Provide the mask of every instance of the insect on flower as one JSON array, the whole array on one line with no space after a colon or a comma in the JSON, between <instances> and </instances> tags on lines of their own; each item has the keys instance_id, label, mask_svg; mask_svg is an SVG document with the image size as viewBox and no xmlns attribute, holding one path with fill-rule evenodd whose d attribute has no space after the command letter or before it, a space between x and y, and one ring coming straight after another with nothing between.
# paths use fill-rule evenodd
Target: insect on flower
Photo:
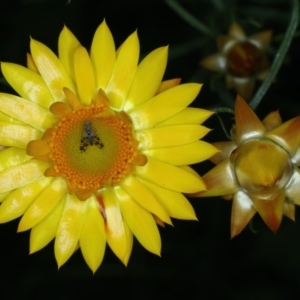
<instances>
[{"instance_id":1,"label":"insect on flower","mask_svg":"<svg viewBox=\"0 0 300 300\"><path fill-rule=\"evenodd\" d=\"M101 141L99 137L95 134L92 128L91 122L87 120L87 121L84 122L84 127L82 137L80 143L80 148L81 152L85 152L87 150L88 146L92 146L94 145L100 148L101 149L103 149L104 145Z\"/></svg>"}]
</instances>

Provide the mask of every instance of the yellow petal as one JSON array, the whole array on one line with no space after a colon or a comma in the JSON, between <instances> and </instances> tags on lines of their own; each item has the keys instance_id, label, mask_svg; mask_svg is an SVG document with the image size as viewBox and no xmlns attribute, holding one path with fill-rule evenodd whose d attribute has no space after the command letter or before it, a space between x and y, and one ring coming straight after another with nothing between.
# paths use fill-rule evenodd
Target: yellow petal
<instances>
[{"instance_id":1,"label":"yellow petal","mask_svg":"<svg viewBox=\"0 0 300 300\"><path fill-rule=\"evenodd\" d=\"M63 88L66 87L75 92L75 89L72 81L70 77L61 62L53 52L47 47L41 43L32 39L30 45L31 52L34 60L39 71L50 91L55 101L65 102L65 96L63 92Z\"/></svg>"},{"instance_id":2,"label":"yellow petal","mask_svg":"<svg viewBox=\"0 0 300 300\"><path fill-rule=\"evenodd\" d=\"M14 124L19 124L24 125L25 123L9 116L0 111L0 122L3 122L1 121Z\"/></svg>"},{"instance_id":3,"label":"yellow petal","mask_svg":"<svg viewBox=\"0 0 300 300\"><path fill-rule=\"evenodd\" d=\"M186 165L178 167L185 171L193 175L194 176L198 177L201 181L202 179L202 178L192 167Z\"/></svg>"},{"instance_id":4,"label":"yellow petal","mask_svg":"<svg viewBox=\"0 0 300 300\"><path fill-rule=\"evenodd\" d=\"M124 265L127 266L129 259L131 255L133 244L133 234L126 222L124 219L123 222L125 231L126 239L126 252L124 257L123 260Z\"/></svg>"},{"instance_id":5,"label":"yellow petal","mask_svg":"<svg viewBox=\"0 0 300 300\"><path fill-rule=\"evenodd\" d=\"M226 35L222 35L217 37L217 44L218 50L224 57L224 59L232 47L238 42L237 39L231 36Z\"/></svg>"},{"instance_id":6,"label":"yellow petal","mask_svg":"<svg viewBox=\"0 0 300 300\"><path fill-rule=\"evenodd\" d=\"M235 173L240 186L249 192L263 198L269 199L272 195L276 194L278 190L284 188L291 174L291 167L289 164L289 154L280 147L266 139L262 140L252 140L239 146L232 154L230 158L235 167Z\"/></svg>"},{"instance_id":7,"label":"yellow petal","mask_svg":"<svg viewBox=\"0 0 300 300\"><path fill-rule=\"evenodd\" d=\"M60 220L64 206L66 201L66 197L63 198L65 199L61 199L51 213L47 216L40 222L31 229L30 238L30 254L31 254L43 248L44 247L55 238Z\"/></svg>"},{"instance_id":8,"label":"yellow petal","mask_svg":"<svg viewBox=\"0 0 300 300\"><path fill-rule=\"evenodd\" d=\"M133 81L136 72L139 55L139 42L136 31L130 35L122 45L115 64L112 75L105 90L106 93L111 101L112 107L118 110L122 109L125 100Z\"/></svg>"},{"instance_id":9,"label":"yellow petal","mask_svg":"<svg viewBox=\"0 0 300 300\"><path fill-rule=\"evenodd\" d=\"M235 142L231 141L227 142L221 142L213 143L213 146L220 150L220 151L213 156L210 160L211 161L215 164L217 164L226 159L229 158L229 157L231 153L237 146Z\"/></svg>"},{"instance_id":10,"label":"yellow petal","mask_svg":"<svg viewBox=\"0 0 300 300\"><path fill-rule=\"evenodd\" d=\"M159 94L167 90L180 84L181 80L181 78L173 78L175 79L166 80L162 81L159 86L156 92L156 94Z\"/></svg>"},{"instance_id":11,"label":"yellow petal","mask_svg":"<svg viewBox=\"0 0 300 300\"><path fill-rule=\"evenodd\" d=\"M27 53L26 57L27 59L27 68L32 71L39 75L40 75L39 71L38 70L31 54Z\"/></svg>"},{"instance_id":12,"label":"yellow petal","mask_svg":"<svg viewBox=\"0 0 300 300\"><path fill-rule=\"evenodd\" d=\"M25 150L12 147L0 151L0 172L10 167L18 165L24 163L30 159L31 157L27 155Z\"/></svg>"},{"instance_id":13,"label":"yellow petal","mask_svg":"<svg viewBox=\"0 0 300 300\"><path fill-rule=\"evenodd\" d=\"M95 78L93 68L88 54L86 49L82 46L78 46L75 51L74 56L74 71L78 92L80 100L83 105L90 105L92 100L96 93Z\"/></svg>"},{"instance_id":14,"label":"yellow petal","mask_svg":"<svg viewBox=\"0 0 300 300\"><path fill-rule=\"evenodd\" d=\"M116 59L115 48L114 41L111 33L105 21L105 19L98 28L95 33L92 44L91 49L91 59L93 66L95 72L96 84L97 89L101 89L105 90L107 84L112 74Z\"/></svg>"},{"instance_id":15,"label":"yellow petal","mask_svg":"<svg viewBox=\"0 0 300 300\"><path fill-rule=\"evenodd\" d=\"M207 110L198 108L188 107L187 107L177 114L170 118L157 124L156 127L173 125L188 124L200 124L202 123L210 117L213 113L212 111Z\"/></svg>"},{"instance_id":16,"label":"yellow petal","mask_svg":"<svg viewBox=\"0 0 300 300\"><path fill-rule=\"evenodd\" d=\"M236 77L232 77L232 84L236 91L238 95L239 95L243 98L248 102L249 102L253 94L255 86L256 78L252 77L244 78Z\"/></svg>"},{"instance_id":17,"label":"yellow petal","mask_svg":"<svg viewBox=\"0 0 300 300\"><path fill-rule=\"evenodd\" d=\"M252 218L256 212L254 205L249 197L242 191L238 191L234 196L233 199L231 217L231 238L232 238L239 234L246 226Z\"/></svg>"},{"instance_id":18,"label":"yellow petal","mask_svg":"<svg viewBox=\"0 0 300 300\"><path fill-rule=\"evenodd\" d=\"M195 98L198 94L200 90L201 86L200 84L191 83L177 86L168 90L141 104L135 107L130 111L128 112L134 124L135 129L142 129L154 127L156 124L161 122L173 116L181 111L189 105Z\"/></svg>"},{"instance_id":19,"label":"yellow petal","mask_svg":"<svg viewBox=\"0 0 300 300\"><path fill-rule=\"evenodd\" d=\"M90 268L94 273L98 268L102 262L105 250L106 242L105 229L104 224L104 220L96 204L96 199L93 197L88 200L88 209L86 219L82 228L79 243L80 241L80 247L84 258Z\"/></svg>"},{"instance_id":20,"label":"yellow petal","mask_svg":"<svg viewBox=\"0 0 300 300\"><path fill-rule=\"evenodd\" d=\"M28 184L36 181L43 178L45 170L49 167L49 163L44 162L33 159L21 165L14 166L1 172L0 173L0 193L6 192Z\"/></svg>"},{"instance_id":21,"label":"yellow petal","mask_svg":"<svg viewBox=\"0 0 300 300\"><path fill-rule=\"evenodd\" d=\"M158 225L164 228L165 228L165 223L155 215L152 215L154 219L154 220L156 223Z\"/></svg>"},{"instance_id":22,"label":"yellow petal","mask_svg":"<svg viewBox=\"0 0 300 300\"><path fill-rule=\"evenodd\" d=\"M18 231L19 232L27 230L31 228L43 220L46 216L50 214L57 204L67 192L67 188L64 180L60 178L56 178L48 187L43 190L43 191L35 200L27 210L23 216L19 224Z\"/></svg>"},{"instance_id":23,"label":"yellow petal","mask_svg":"<svg viewBox=\"0 0 300 300\"><path fill-rule=\"evenodd\" d=\"M195 213L193 208L187 199L181 193L170 190L159 186L147 180L140 178L139 179L151 192L166 210L170 216L179 219L193 220L197 220Z\"/></svg>"},{"instance_id":24,"label":"yellow petal","mask_svg":"<svg viewBox=\"0 0 300 300\"><path fill-rule=\"evenodd\" d=\"M277 196L277 197L272 200L268 200L260 199L253 197L251 197L252 202L254 203L255 207L262 218L266 224L272 231L276 233L281 223L282 218L283 214L283 210L285 198L285 196L284 191Z\"/></svg>"},{"instance_id":25,"label":"yellow petal","mask_svg":"<svg viewBox=\"0 0 300 300\"><path fill-rule=\"evenodd\" d=\"M54 115L59 119L65 117L66 117L73 112L73 111L70 105L69 104L69 99L67 99L68 105L67 103L59 102L54 103L50 108L50 112Z\"/></svg>"},{"instance_id":26,"label":"yellow petal","mask_svg":"<svg viewBox=\"0 0 300 300\"><path fill-rule=\"evenodd\" d=\"M121 186L135 201L145 209L152 213L158 217L164 222L168 224L172 224L172 223L167 212L166 211L157 200L154 196L138 179L133 176L128 176L122 181Z\"/></svg>"},{"instance_id":27,"label":"yellow petal","mask_svg":"<svg viewBox=\"0 0 300 300\"><path fill-rule=\"evenodd\" d=\"M194 164L200 162L209 158L219 151L212 145L208 143L201 141L197 141L188 144L172 147L159 148L147 150L143 150L143 154L145 154L163 162L170 164L179 166L184 165Z\"/></svg>"},{"instance_id":28,"label":"yellow petal","mask_svg":"<svg viewBox=\"0 0 300 300\"><path fill-rule=\"evenodd\" d=\"M0 145L9 146L25 149L29 141L41 138L42 134L41 132L35 129L28 125L21 125L13 124L6 122L0 122Z\"/></svg>"},{"instance_id":29,"label":"yellow petal","mask_svg":"<svg viewBox=\"0 0 300 300\"><path fill-rule=\"evenodd\" d=\"M19 217L25 212L27 208L45 188L51 183L52 179L48 178L43 178L43 179L27 185L19 188L10 193L8 197L5 199L0 207L0 223L4 223L12 220Z\"/></svg>"},{"instance_id":30,"label":"yellow petal","mask_svg":"<svg viewBox=\"0 0 300 300\"><path fill-rule=\"evenodd\" d=\"M155 254L160 255L161 247L161 241L158 229L152 215L148 211L143 208L137 203L120 187L116 187L115 191L118 198L122 214L132 232L139 242L149 251Z\"/></svg>"},{"instance_id":31,"label":"yellow petal","mask_svg":"<svg viewBox=\"0 0 300 300\"><path fill-rule=\"evenodd\" d=\"M237 143L240 143L251 138L261 137L265 132L265 128L262 123L251 108L248 105L240 96L237 96L236 101L235 111L236 123L236 133Z\"/></svg>"},{"instance_id":32,"label":"yellow petal","mask_svg":"<svg viewBox=\"0 0 300 300\"><path fill-rule=\"evenodd\" d=\"M196 197L203 197L220 196L233 194L237 192L239 188L237 183L236 178L229 159L226 159L220 163L202 177L206 185L207 191L196 193L189 196Z\"/></svg>"},{"instance_id":33,"label":"yellow petal","mask_svg":"<svg viewBox=\"0 0 300 300\"><path fill-rule=\"evenodd\" d=\"M66 101L69 106L74 110L76 110L82 108L82 105L79 98L70 90L68 88L64 88L63 91L66 97ZM56 105L58 103L57 101ZM53 108L53 107L54 106L50 107Z\"/></svg>"},{"instance_id":34,"label":"yellow petal","mask_svg":"<svg viewBox=\"0 0 300 300\"><path fill-rule=\"evenodd\" d=\"M114 193L113 189L109 188L109 189L102 191L102 195L97 197L100 204L101 210L105 218L105 225L107 241L108 244L117 257L125 264L124 258L126 257L127 250L127 246L128 248L125 229L123 222L123 220L115 193Z\"/></svg>"},{"instance_id":35,"label":"yellow petal","mask_svg":"<svg viewBox=\"0 0 300 300\"><path fill-rule=\"evenodd\" d=\"M1 63L1 69L4 76L7 81L20 96L33 102L45 108L49 108L53 102L53 98L41 76L35 72L29 69L19 65L11 63Z\"/></svg>"},{"instance_id":36,"label":"yellow petal","mask_svg":"<svg viewBox=\"0 0 300 300\"><path fill-rule=\"evenodd\" d=\"M244 31L240 25L235 22L233 22L229 29L229 33L228 31L229 36L231 36L237 39L238 40L242 40L246 38L246 35Z\"/></svg>"},{"instance_id":37,"label":"yellow petal","mask_svg":"<svg viewBox=\"0 0 300 300\"><path fill-rule=\"evenodd\" d=\"M209 56L202 60L200 64L204 68L212 71L221 72L226 70L226 60L224 56L218 53L217 53Z\"/></svg>"},{"instance_id":38,"label":"yellow petal","mask_svg":"<svg viewBox=\"0 0 300 300\"><path fill-rule=\"evenodd\" d=\"M286 202L284 203L283 214L289 218L293 221L295 221L295 214L296 208L294 203L288 203Z\"/></svg>"},{"instance_id":39,"label":"yellow petal","mask_svg":"<svg viewBox=\"0 0 300 300\"><path fill-rule=\"evenodd\" d=\"M73 79L75 78L74 74L73 61L74 53L75 49L81 44L79 42L72 32L65 26L64 27L59 35L58 44L58 48L59 58L68 73L71 77Z\"/></svg>"},{"instance_id":40,"label":"yellow petal","mask_svg":"<svg viewBox=\"0 0 300 300\"><path fill-rule=\"evenodd\" d=\"M282 124L282 120L279 112L278 110L270 113L262 120L263 125L266 127L267 131L270 131L274 129Z\"/></svg>"},{"instance_id":41,"label":"yellow petal","mask_svg":"<svg viewBox=\"0 0 300 300\"><path fill-rule=\"evenodd\" d=\"M72 195L67 195L67 200L63 210L57 231L54 248L55 252L55 256L59 267L63 265L70 257L74 252L77 246L82 228L85 220L86 216L87 205L88 201L82 201L78 200L76 196Z\"/></svg>"},{"instance_id":42,"label":"yellow petal","mask_svg":"<svg viewBox=\"0 0 300 300\"><path fill-rule=\"evenodd\" d=\"M158 161L148 156L148 161L146 165L142 167L136 167L135 174L139 177L146 179L156 184L165 188L170 189L174 191L186 193L194 193L201 190L205 190L203 183L199 178L177 167Z\"/></svg>"},{"instance_id":43,"label":"yellow petal","mask_svg":"<svg viewBox=\"0 0 300 300\"><path fill-rule=\"evenodd\" d=\"M42 107L32 102L16 96L8 94L0 93L0 110L6 114L14 118L30 125L39 130L43 131L47 128L51 127L55 123L56 119L49 111Z\"/></svg>"},{"instance_id":44,"label":"yellow petal","mask_svg":"<svg viewBox=\"0 0 300 300\"><path fill-rule=\"evenodd\" d=\"M211 130L203 126L194 124L190 124L186 125L181 125L167 126L155 128L147 129L140 131L136 132L136 138L139 142L139 149L146 149L166 147L176 146L188 144L194 142L198 140L207 134Z\"/></svg>"},{"instance_id":45,"label":"yellow petal","mask_svg":"<svg viewBox=\"0 0 300 300\"><path fill-rule=\"evenodd\" d=\"M298 205L300 205L300 172L298 168L295 168L291 177L286 187L285 188L286 193L286 197L294 203Z\"/></svg>"},{"instance_id":46,"label":"yellow petal","mask_svg":"<svg viewBox=\"0 0 300 300\"><path fill-rule=\"evenodd\" d=\"M270 30L267 30L260 32L249 37L249 41L253 42L259 49L263 52L267 51L268 48L272 38L272 31Z\"/></svg>"},{"instance_id":47,"label":"yellow petal","mask_svg":"<svg viewBox=\"0 0 300 300\"><path fill-rule=\"evenodd\" d=\"M125 104L124 109L126 111L139 104L144 102L148 100L154 96L159 86L166 68L168 47L162 47L153 51L145 57L138 67L136 73L132 86L129 93Z\"/></svg>"},{"instance_id":48,"label":"yellow petal","mask_svg":"<svg viewBox=\"0 0 300 300\"><path fill-rule=\"evenodd\" d=\"M292 158L291 160L294 165L299 166L300 164L300 147L299 147L296 153Z\"/></svg>"},{"instance_id":49,"label":"yellow petal","mask_svg":"<svg viewBox=\"0 0 300 300\"><path fill-rule=\"evenodd\" d=\"M280 126L267 133L267 137L274 141L282 147L287 151L288 151L291 157L295 155L298 149L300 142L300 130L299 132L300 125L300 117L296 117L284 123Z\"/></svg>"},{"instance_id":50,"label":"yellow petal","mask_svg":"<svg viewBox=\"0 0 300 300\"><path fill-rule=\"evenodd\" d=\"M7 197L11 192L7 192L3 193L0 193L0 203L2 203Z\"/></svg>"}]
</instances>

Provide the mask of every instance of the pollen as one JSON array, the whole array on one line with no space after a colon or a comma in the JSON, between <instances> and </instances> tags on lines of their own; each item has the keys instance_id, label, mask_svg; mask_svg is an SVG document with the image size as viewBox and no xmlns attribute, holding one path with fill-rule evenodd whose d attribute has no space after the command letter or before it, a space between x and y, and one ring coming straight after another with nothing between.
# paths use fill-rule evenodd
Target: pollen
<instances>
[{"instance_id":1,"label":"pollen","mask_svg":"<svg viewBox=\"0 0 300 300\"><path fill-rule=\"evenodd\" d=\"M108 109L106 105L99 105L93 104L87 107L81 106L78 110L69 111L61 117L55 126L46 131L42 139L30 142L27 149L27 153L33 156L54 163L45 171L45 176L58 176L65 179L70 194L75 193L79 199L84 200L88 198L99 189L113 186L119 183L123 178L134 170L134 165L143 165L147 163L146 157L137 151L138 142L134 140L132 126L130 118L123 112L119 113ZM52 110L56 112L57 117L58 106Z\"/></svg>"}]
</instances>

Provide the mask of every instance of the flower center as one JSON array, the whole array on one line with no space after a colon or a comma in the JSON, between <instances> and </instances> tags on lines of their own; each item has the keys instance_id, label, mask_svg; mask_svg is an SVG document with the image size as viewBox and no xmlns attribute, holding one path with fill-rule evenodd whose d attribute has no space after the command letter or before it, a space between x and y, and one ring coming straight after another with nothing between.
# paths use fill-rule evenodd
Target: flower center
<instances>
[{"instance_id":1,"label":"flower center","mask_svg":"<svg viewBox=\"0 0 300 300\"><path fill-rule=\"evenodd\" d=\"M243 144L233 151L230 158L235 170L237 180L242 188L250 195L264 199L269 199L280 191L286 185L290 178L292 173L292 165L288 153L283 149L270 140L252 140Z\"/></svg>"},{"instance_id":2,"label":"flower center","mask_svg":"<svg viewBox=\"0 0 300 300\"><path fill-rule=\"evenodd\" d=\"M65 179L70 193L75 193L79 199L84 200L88 198L98 190L104 187L109 187L118 183L127 175L133 171L134 164L144 165L146 162L146 157L138 153L137 148L138 142L134 140L133 136L132 125L130 119L124 112L116 113L104 106L98 106L93 104L87 107L82 106L78 109L73 111L66 116L61 117L55 126L47 130L44 134L42 140L35 141L31 141L28 146L27 151L30 155L43 160L49 160L53 163L51 167L46 170L45 176L59 176Z\"/></svg>"},{"instance_id":3,"label":"flower center","mask_svg":"<svg viewBox=\"0 0 300 300\"><path fill-rule=\"evenodd\" d=\"M65 177L68 182L75 185L81 189L92 189L96 190L106 184L110 185L120 181L121 178L130 171L130 163L133 159L133 155L135 151L133 141L131 129L124 121L115 116L97 117L97 109L89 108L82 108L67 118L62 120L58 123L53 142L50 145L52 149L51 157L54 162L54 169L60 176Z\"/></svg>"},{"instance_id":4,"label":"flower center","mask_svg":"<svg viewBox=\"0 0 300 300\"><path fill-rule=\"evenodd\" d=\"M258 73L266 69L267 67L267 61L262 52L258 47L253 44L249 42L238 42L231 48L227 55L227 67L229 72L234 76L243 78L248 77L254 76Z\"/></svg>"}]
</instances>

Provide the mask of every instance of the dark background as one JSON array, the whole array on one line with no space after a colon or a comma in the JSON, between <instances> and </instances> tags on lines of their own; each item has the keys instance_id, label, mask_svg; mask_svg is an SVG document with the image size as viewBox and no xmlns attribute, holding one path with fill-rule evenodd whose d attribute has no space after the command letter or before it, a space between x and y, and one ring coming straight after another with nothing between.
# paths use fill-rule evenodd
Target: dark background
<instances>
[{"instance_id":1,"label":"dark background","mask_svg":"<svg viewBox=\"0 0 300 300\"><path fill-rule=\"evenodd\" d=\"M36 254L28 255L29 243L29 232L16 234L18 220L0 226L0 299L77 299L80 294L87 298L96 297L100 299L123 297L134 299L157 299L178 297L192 299L300 299L300 210L296 209L296 223L284 217L277 235L272 233L257 215L250 225L238 236L230 241L230 216L231 202L216 198L206 199L190 199L200 222L173 220L174 227L160 228L162 240L162 258L158 257L146 251L135 241L132 255L127 268L117 259L108 247L102 265L93 276L78 250L61 269L57 270L52 243ZM222 77L199 67L199 60L217 51L215 39L219 34L226 34L233 19L241 24L249 35L265 29L273 29L274 37L269 53L270 60L274 58L289 22L291 9L288 0L180 0L181 5L213 30L215 36L207 36L193 28L183 20L162 0L0 0L0 60L26 65L26 54L29 50L29 36L44 43L56 52L58 35L64 24L74 33L84 46L89 48L95 30L105 17L114 37L117 46L137 28L141 44L141 56L160 46L170 45L170 54L165 79L180 77L186 82L201 82L205 85L193 105L201 107L224 106L220 101L222 93L226 93ZM262 118L271 111L279 108L284 120L300 114L299 86L300 46L297 32L275 81L266 94L256 113ZM217 118L213 116L205 125L215 129L204 140L213 141L225 139ZM203 175L212 165L208 161L195 167ZM0 91L13 92L0 75ZM231 115L223 115L228 130L233 122ZM231 91L232 105L236 94Z\"/></svg>"}]
</instances>

